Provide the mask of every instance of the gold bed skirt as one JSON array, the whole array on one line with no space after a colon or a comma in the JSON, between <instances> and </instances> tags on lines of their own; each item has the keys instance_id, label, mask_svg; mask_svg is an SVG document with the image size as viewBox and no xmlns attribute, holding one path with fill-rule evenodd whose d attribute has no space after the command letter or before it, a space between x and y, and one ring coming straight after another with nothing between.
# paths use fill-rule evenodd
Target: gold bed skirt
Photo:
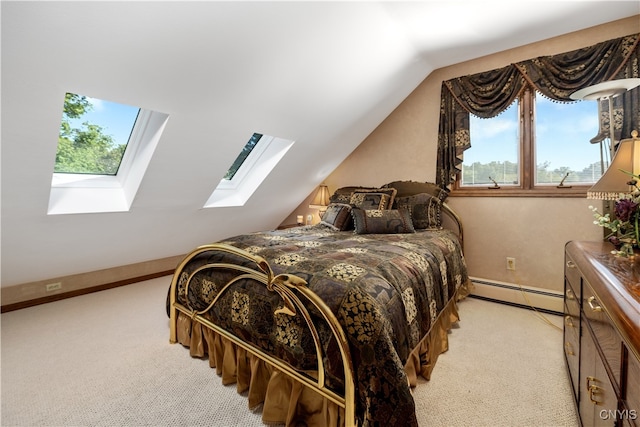
<instances>
[{"instance_id":1,"label":"gold bed skirt","mask_svg":"<svg viewBox=\"0 0 640 427\"><path fill-rule=\"evenodd\" d=\"M290 426L302 421L309 427L345 426L344 410L334 403L312 391L260 359L192 319L184 313L179 312L177 322L177 341L189 349L192 357L203 358L208 355L209 364L221 378L224 385L236 383L238 393L247 393L249 409L254 410L262 405L262 421L266 424L283 424ZM409 355L405 368L409 383L412 388L416 386L418 375L428 380L440 354L448 350L448 333L452 326L459 318L456 302L468 295L470 283L461 287L456 295L442 311L429 332Z\"/></svg>"}]
</instances>

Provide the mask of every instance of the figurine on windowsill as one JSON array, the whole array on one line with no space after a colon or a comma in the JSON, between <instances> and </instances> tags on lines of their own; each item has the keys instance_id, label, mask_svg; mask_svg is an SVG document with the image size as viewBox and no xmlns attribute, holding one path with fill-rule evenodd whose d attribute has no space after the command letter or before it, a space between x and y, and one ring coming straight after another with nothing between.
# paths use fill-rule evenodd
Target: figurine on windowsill
<instances>
[{"instance_id":1,"label":"figurine on windowsill","mask_svg":"<svg viewBox=\"0 0 640 427\"><path fill-rule=\"evenodd\" d=\"M494 186L490 187L487 188L491 189L499 189L501 188L498 184L493 178L489 176L488 178L494 183Z\"/></svg>"}]
</instances>

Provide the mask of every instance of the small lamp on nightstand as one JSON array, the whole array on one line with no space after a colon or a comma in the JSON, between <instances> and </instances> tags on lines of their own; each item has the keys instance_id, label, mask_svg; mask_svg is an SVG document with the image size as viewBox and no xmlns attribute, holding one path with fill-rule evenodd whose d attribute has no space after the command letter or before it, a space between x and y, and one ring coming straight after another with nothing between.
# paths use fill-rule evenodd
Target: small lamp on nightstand
<instances>
[{"instance_id":1,"label":"small lamp on nightstand","mask_svg":"<svg viewBox=\"0 0 640 427\"><path fill-rule=\"evenodd\" d=\"M329 191L327 186L323 184L319 186L318 190L309 207L312 209L318 209L320 218L321 219L329 204Z\"/></svg>"}]
</instances>

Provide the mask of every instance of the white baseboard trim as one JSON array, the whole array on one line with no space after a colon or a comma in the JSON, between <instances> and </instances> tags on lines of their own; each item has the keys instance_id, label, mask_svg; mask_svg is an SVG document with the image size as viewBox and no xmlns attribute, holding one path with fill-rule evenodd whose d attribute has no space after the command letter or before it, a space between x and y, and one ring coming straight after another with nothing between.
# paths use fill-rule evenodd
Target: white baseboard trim
<instances>
[{"instance_id":1,"label":"white baseboard trim","mask_svg":"<svg viewBox=\"0 0 640 427\"><path fill-rule=\"evenodd\" d=\"M564 310L564 306L563 293L556 291L502 282L498 282L485 279L471 277L474 287L470 295L481 299L485 299L526 308L534 308L541 311L557 314L562 314Z\"/></svg>"}]
</instances>

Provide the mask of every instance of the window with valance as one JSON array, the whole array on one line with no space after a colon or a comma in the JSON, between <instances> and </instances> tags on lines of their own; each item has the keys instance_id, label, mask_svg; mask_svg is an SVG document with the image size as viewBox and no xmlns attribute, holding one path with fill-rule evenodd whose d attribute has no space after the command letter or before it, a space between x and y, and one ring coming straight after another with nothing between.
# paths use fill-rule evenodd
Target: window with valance
<instances>
[{"instance_id":1,"label":"window with valance","mask_svg":"<svg viewBox=\"0 0 640 427\"><path fill-rule=\"evenodd\" d=\"M438 134L437 183L444 187L454 182L460 170L463 152L470 147L469 114L484 118L495 117L505 110L526 90L535 90L550 99L559 102L576 102L569 97L578 90L605 81L640 77L639 65L640 59L639 34L634 34L565 53L551 56L543 56L509 65L502 68L472 75L455 78L442 83L439 130ZM633 129L640 129L640 88L635 88L615 98L614 117L622 120L614 120L614 134L616 139L629 138ZM608 101L601 101L600 134L609 135Z\"/></svg>"}]
</instances>

